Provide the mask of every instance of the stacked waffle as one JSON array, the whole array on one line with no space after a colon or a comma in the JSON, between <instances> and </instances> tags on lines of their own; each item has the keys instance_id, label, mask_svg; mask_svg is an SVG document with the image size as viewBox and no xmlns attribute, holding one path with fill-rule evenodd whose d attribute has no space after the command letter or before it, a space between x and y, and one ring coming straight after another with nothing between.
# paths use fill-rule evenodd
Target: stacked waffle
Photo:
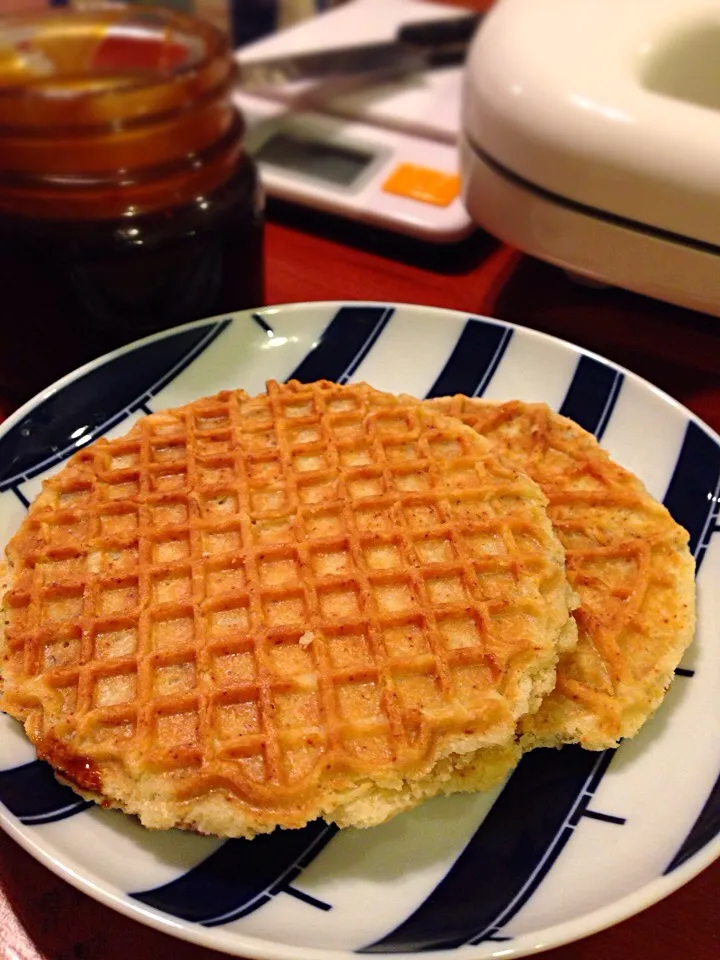
<instances>
[{"instance_id":1,"label":"stacked waffle","mask_svg":"<svg viewBox=\"0 0 720 960\"><path fill-rule=\"evenodd\" d=\"M427 402L381 393L366 385L270 383L261 397L234 390L140 420L126 437L97 443L79 452L44 488L7 550L2 652L3 710L22 721L39 754L82 795L138 815L146 826L246 837L322 817L343 826L375 825L435 794L491 788L505 777L525 749L575 742L599 750L635 733L663 696L694 628L694 581L686 534L630 473L613 463L586 432L543 406L449 398Z\"/></svg>"}]
</instances>

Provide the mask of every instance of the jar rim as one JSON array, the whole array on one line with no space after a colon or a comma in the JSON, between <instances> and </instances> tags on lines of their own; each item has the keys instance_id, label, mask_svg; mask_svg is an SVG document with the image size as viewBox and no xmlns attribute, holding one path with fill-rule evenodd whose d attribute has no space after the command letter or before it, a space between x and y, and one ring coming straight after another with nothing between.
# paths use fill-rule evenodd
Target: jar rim
<instances>
[{"instance_id":1,"label":"jar rim","mask_svg":"<svg viewBox=\"0 0 720 960\"><path fill-rule=\"evenodd\" d=\"M180 205L226 181L243 150L244 123L230 96L238 68L227 37L215 26L174 10L120 5L12 14L0 18L0 211L26 213L34 217L90 219Z\"/></svg>"},{"instance_id":2,"label":"jar rim","mask_svg":"<svg viewBox=\"0 0 720 960\"><path fill-rule=\"evenodd\" d=\"M24 128L65 126L75 128L128 120L179 106L187 99L214 88L231 84L237 70L228 38L213 24L171 9L114 4L108 7L57 9L10 13L0 16L0 127Z\"/></svg>"}]
</instances>

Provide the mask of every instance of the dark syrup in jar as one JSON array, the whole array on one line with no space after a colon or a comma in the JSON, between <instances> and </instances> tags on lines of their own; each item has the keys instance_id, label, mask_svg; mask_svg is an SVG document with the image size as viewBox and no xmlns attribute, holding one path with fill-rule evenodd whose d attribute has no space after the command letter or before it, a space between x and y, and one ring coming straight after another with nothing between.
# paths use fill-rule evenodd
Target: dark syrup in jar
<instances>
[{"instance_id":1,"label":"dark syrup in jar","mask_svg":"<svg viewBox=\"0 0 720 960\"><path fill-rule=\"evenodd\" d=\"M142 336L194 320L260 305L263 301L263 200L256 167L242 146L244 126L230 99L235 68L226 40L209 26L171 12L117 8L111 11L59 12L9 18L35 39L27 58L31 66L38 51L56 67L49 81L0 70L0 397L18 404L80 364ZM63 34L72 36L87 67L87 77L79 76ZM95 57L87 57L88 44L94 43ZM27 107L24 84L32 93Z\"/></svg>"}]
</instances>

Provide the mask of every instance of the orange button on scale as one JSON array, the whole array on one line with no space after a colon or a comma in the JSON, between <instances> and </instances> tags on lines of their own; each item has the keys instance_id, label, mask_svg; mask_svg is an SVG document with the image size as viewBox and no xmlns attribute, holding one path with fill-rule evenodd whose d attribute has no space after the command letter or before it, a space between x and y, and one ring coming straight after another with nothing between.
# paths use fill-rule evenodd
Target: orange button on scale
<instances>
[{"instance_id":1,"label":"orange button on scale","mask_svg":"<svg viewBox=\"0 0 720 960\"><path fill-rule=\"evenodd\" d=\"M448 206L458 197L460 190L460 178L456 175L409 163L397 165L381 188L386 192L437 206Z\"/></svg>"}]
</instances>

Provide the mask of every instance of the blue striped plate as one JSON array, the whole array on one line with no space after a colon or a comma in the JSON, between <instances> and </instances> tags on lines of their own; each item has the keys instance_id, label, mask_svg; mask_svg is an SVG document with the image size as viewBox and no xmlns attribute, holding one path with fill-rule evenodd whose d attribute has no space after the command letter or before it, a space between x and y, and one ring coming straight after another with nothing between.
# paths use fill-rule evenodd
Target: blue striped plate
<instances>
[{"instance_id":1,"label":"blue striped plate","mask_svg":"<svg viewBox=\"0 0 720 960\"><path fill-rule=\"evenodd\" d=\"M194 324L124 349L67 377L5 422L0 435L0 536L5 543L47 475L80 446L101 434L124 434L140 415L234 386L259 393L267 378L367 380L378 388L429 397L449 393L546 402L594 432L617 460L636 472L689 531L698 566L699 634L661 711L635 739L614 752L536 751L525 758L502 789L486 795L440 798L371 831L340 833L322 824L245 841L204 838L179 832L151 834L129 817L90 806L55 781L12 720L0 717L0 821L7 832L48 867L89 894L128 915L176 936L234 954L271 960L338 960L358 953L455 955L476 958L521 956L589 934L647 907L685 882L720 854L720 640L715 626L720 619L718 513L720 440L688 411L634 375L569 344L493 320L415 306L368 303L324 303L272 308Z\"/></svg>"}]
</instances>

